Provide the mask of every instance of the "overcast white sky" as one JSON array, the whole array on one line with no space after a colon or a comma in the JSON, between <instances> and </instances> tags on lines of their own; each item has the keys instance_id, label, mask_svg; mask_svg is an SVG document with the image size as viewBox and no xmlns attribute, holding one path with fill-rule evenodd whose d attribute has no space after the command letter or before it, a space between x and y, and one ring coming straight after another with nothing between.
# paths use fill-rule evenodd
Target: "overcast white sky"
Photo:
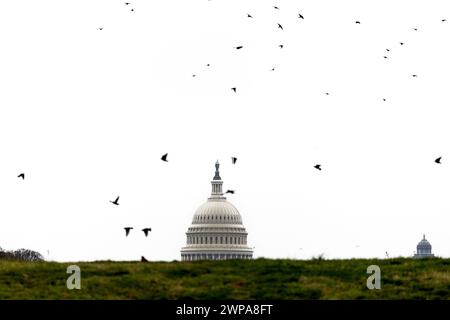
<instances>
[{"instance_id":1,"label":"overcast white sky","mask_svg":"<svg viewBox=\"0 0 450 320\"><path fill-rule=\"evenodd\" d=\"M216 160L220 160L224 188L237 190L229 199L239 209L256 257L308 258L324 253L327 258L374 257L411 255L425 232L436 255L450 257L450 125L450 3L446 1L331 1L203 0L135 1L127 7L123 1L0 0L0 246L5 249L29 248L41 252L48 259L63 261L111 259L134 260L143 255L150 260L178 260L194 211L208 198ZM123 226L154 229L147 239L140 230L124 238ZM108 203L120 194L120 206ZM230 156L239 157L236 166L231 165ZM24 182L16 177L21 171L27 175ZM159 159L168 151L168 164ZM312 168L317 163L322 164L322 172ZM441 155L442 165L433 163Z\"/></svg>"}]
</instances>

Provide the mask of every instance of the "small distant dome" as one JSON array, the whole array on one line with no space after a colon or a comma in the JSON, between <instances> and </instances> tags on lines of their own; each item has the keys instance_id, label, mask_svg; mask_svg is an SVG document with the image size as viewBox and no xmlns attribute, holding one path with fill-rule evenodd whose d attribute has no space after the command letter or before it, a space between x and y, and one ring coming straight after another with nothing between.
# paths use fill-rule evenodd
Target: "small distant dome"
<instances>
[{"instance_id":1,"label":"small distant dome","mask_svg":"<svg viewBox=\"0 0 450 320\"><path fill-rule=\"evenodd\" d=\"M421 258L434 257L434 254L432 254L432 247L430 243L426 240L425 235L423 235L423 239L418 243L417 247L417 251L415 255L414 254L414 258Z\"/></svg>"},{"instance_id":2,"label":"small distant dome","mask_svg":"<svg viewBox=\"0 0 450 320\"><path fill-rule=\"evenodd\" d=\"M427 249L431 251L432 247L430 243L429 243L427 239L426 241L425 235L424 238L418 243L417 248L418 249L422 249L427 250Z\"/></svg>"}]
</instances>

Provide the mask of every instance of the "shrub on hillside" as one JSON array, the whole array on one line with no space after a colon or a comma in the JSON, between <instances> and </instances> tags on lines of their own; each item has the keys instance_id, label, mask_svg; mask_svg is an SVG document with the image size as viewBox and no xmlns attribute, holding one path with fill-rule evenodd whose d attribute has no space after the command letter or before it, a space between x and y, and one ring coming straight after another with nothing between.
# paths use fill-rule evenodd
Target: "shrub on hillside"
<instances>
[{"instance_id":1,"label":"shrub on hillside","mask_svg":"<svg viewBox=\"0 0 450 320\"><path fill-rule=\"evenodd\" d=\"M0 249L0 260L7 260L28 261L44 261L44 257L38 252L32 250L26 249L20 249L13 251L6 251L1 248Z\"/></svg>"}]
</instances>

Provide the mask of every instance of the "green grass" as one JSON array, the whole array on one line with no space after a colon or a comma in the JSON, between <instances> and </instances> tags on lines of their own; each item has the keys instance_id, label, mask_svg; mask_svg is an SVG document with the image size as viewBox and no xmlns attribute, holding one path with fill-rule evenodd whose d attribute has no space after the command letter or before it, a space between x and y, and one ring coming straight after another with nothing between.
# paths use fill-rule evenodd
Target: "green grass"
<instances>
[{"instance_id":1,"label":"green grass","mask_svg":"<svg viewBox=\"0 0 450 320\"><path fill-rule=\"evenodd\" d=\"M450 259L431 259L417 260L401 258L397 259L377 260L354 259L350 260L271 260L267 259L187 262L153 262L149 263L131 262L89 262L69 263L0 261L0 299L450 299ZM67 290L66 283L68 276L66 269L70 264L77 264L81 269L81 290ZM381 267L381 290L368 290L366 286L367 267L373 264Z\"/></svg>"}]
</instances>

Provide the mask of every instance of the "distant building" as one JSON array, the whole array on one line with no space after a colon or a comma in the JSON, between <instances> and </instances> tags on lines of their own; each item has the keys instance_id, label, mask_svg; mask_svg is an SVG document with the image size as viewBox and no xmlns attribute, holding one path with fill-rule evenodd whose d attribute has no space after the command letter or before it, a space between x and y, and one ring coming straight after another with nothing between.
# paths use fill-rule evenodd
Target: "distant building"
<instances>
[{"instance_id":1,"label":"distant building","mask_svg":"<svg viewBox=\"0 0 450 320\"><path fill-rule=\"evenodd\" d=\"M243 225L241 216L237 209L225 198L222 189L223 182L219 174L219 164L217 161L215 165L216 168L215 175L212 181L212 191L211 195L206 202L199 207L195 213L191 225L186 233L187 239L186 246L181 249L181 261L206 260L245 259L252 259L253 250L247 246L247 232Z\"/></svg>"},{"instance_id":2,"label":"distant building","mask_svg":"<svg viewBox=\"0 0 450 320\"><path fill-rule=\"evenodd\" d=\"M432 247L430 243L426 240L425 235L423 235L423 239L418 243L417 248L417 252L414 254L413 258L419 259L422 258L427 258L434 257L434 254L432 254Z\"/></svg>"}]
</instances>

